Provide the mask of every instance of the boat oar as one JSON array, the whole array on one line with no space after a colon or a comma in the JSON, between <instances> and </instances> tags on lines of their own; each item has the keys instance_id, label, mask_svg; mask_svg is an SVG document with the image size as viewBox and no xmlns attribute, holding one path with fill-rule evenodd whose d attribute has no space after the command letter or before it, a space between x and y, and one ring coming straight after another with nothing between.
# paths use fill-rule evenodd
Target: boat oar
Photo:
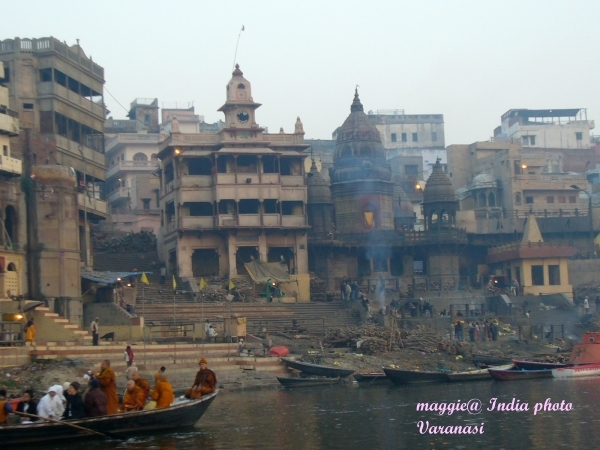
<instances>
[{"instance_id":1,"label":"boat oar","mask_svg":"<svg viewBox=\"0 0 600 450\"><path fill-rule=\"evenodd\" d=\"M116 434L108 432L99 432L85 427L70 423L66 421L61 421L49 418L46 418L36 415L22 412L14 411L15 414L33 418L44 420L54 423L59 423L65 425L90 433L96 434L102 436L106 438L110 437L111 438L123 440L128 439L121 435Z\"/></svg>"}]
</instances>

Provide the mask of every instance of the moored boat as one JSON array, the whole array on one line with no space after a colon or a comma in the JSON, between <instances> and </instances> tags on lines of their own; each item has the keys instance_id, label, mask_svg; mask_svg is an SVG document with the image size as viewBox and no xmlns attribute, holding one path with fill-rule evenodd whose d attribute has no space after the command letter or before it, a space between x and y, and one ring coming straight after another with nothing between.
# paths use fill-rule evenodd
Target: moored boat
<instances>
[{"instance_id":1,"label":"moored boat","mask_svg":"<svg viewBox=\"0 0 600 450\"><path fill-rule=\"evenodd\" d=\"M3 446L37 443L42 443L88 438L98 438L97 434L77 429L66 424L67 423L81 427L100 433L107 433L127 436L168 430L192 428L198 421L218 394L218 390L213 393L196 400L177 402L170 407L158 409L128 412L105 416L57 422L46 422L42 420L33 423L13 425L0 426L0 440Z\"/></svg>"},{"instance_id":2,"label":"moored boat","mask_svg":"<svg viewBox=\"0 0 600 450\"><path fill-rule=\"evenodd\" d=\"M356 381L361 385L366 385L386 383L390 381L389 380L384 372L373 372L369 373L356 373L353 375Z\"/></svg>"},{"instance_id":3,"label":"moored boat","mask_svg":"<svg viewBox=\"0 0 600 450\"><path fill-rule=\"evenodd\" d=\"M352 375L355 371L352 369L346 369L303 362L287 358L281 358L282 361L289 367L310 375L321 376L332 378L344 378Z\"/></svg>"},{"instance_id":4,"label":"moored boat","mask_svg":"<svg viewBox=\"0 0 600 450\"><path fill-rule=\"evenodd\" d=\"M423 371L383 368L385 375L386 373L387 378L395 384L404 384L427 383L443 382L447 381L446 373L444 372Z\"/></svg>"},{"instance_id":5,"label":"moored boat","mask_svg":"<svg viewBox=\"0 0 600 450\"><path fill-rule=\"evenodd\" d=\"M530 370L555 369L556 368L566 367L568 365L563 363L551 363L530 361L516 360L512 360L513 364L519 369Z\"/></svg>"},{"instance_id":6,"label":"moored boat","mask_svg":"<svg viewBox=\"0 0 600 450\"><path fill-rule=\"evenodd\" d=\"M277 379L283 387L300 387L319 386L339 384L342 380L339 378L315 378L293 377L277 377Z\"/></svg>"},{"instance_id":7,"label":"moored boat","mask_svg":"<svg viewBox=\"0 0 600 450\"><path fill-rule=\"evenodd\" d=\"M552 369L552 376L555 378L566 378L581 377L596 376L600 376L600 363L596 363L592 364L585 364L579 365L560 368Z\"/></svg>"},{"instance_id":8,"label":"moored boat","mask_svg":"<svg viewBox=\"0 0 600 450\"><path fill-rule=\"evenodd\" d=\"M511 369L498 369L490 368L486 370L488 370L490 375L495 379L503 381L516 380L528 379L541 378L552 378L552 369L528 370L524 370L515 368Z\"/></svg>"},{"instance_id":9,"label":"moored boat","mask_svg":"<svg viewBox=\"0 0 600 450\"><path fill-rule=\"evenodd\" d=\"M491 376L487 368L477 370L461 372L447 373L446 375L449 381L459 382L460 381L469 381L490 380ZM511 364L505 364L507 365L497 366L493 367L493 369L507 370L514 366Z\"/></svg>"}]
</instances>

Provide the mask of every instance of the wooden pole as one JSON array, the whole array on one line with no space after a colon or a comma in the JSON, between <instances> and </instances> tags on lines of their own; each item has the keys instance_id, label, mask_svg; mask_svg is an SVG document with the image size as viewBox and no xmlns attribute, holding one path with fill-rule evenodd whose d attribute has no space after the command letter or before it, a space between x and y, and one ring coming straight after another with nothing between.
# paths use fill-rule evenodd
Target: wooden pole
<instances>
[{"instance_id":1,"label":"wooden pole","mask_svg":"<svg viewBox=\"0 0 600 450\"><path fill-rule=\"evenodd\" d=\"M96 434L106 438L110 437L114 437L118 439L127 439L119 435L114 435L116 434L106 432L104 433L93 430L88 428L73 424L67 421L60 421L55 419L47 418L32 414L22 412L14 411L15 414L24 416L44 420L53 423L57 423L63 425L69 426L86 432Z\"/></svg>"},{"instance_id":2,"label":"wooden pole","mask_svg":"<svg viewBox=\"0 0 600 450\"><path fill-rule=\"evenodd\" d=\"M147 364L146 353L146 335L145 331L146 327L145 320L145 293L144 286L142 286L142 299L143 317L144 321L143 326L143 341L144 361L144 366L148 365Z\"/></svg>"}]
</instances>

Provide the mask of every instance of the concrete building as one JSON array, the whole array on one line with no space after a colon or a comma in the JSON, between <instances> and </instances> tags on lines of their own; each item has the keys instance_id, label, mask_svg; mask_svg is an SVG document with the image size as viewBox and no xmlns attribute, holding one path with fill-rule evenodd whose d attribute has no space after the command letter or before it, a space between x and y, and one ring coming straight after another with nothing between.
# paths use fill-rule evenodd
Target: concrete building
<instances>
[{"instance_id":1,"label":"concrete building","mask_svg":"<svg viewBox=\"0 0 600 450\"><path fill-rule=\"evenodd\" d=\"M3 62L0 62L0 179L0 299L6 299L24 294L27 288L26 283L26 267L25 263L26 221L25 201L20 186L20 178L22 171L22 161L12 155L10 138L19 135L19 123L18 114L10 109L8 89L4 86L5 74Z\"/></svg>"},{"instance_id":2,"label":"concrete building","mask_svg":"<svg viewBox=\"0 0 600 450\"><path fill-rule=\"evenodd\" d=\"M105 123L105 134L108 135L120 133L137 133L141 132L154 133L159 133L158 99L136 98L130 105L130 110L127 115L128 119L120 120L116 120L109 116Z\"/></svg>"},{"instance_id":3,"label":"concrete building","mask_svg":"<svg viewBox=\"0 0 600 450\"><path fill-rule=\"evenodd\" d=\"M20 186L26 194L27 258L28 294L31 298L51 300L57 312L79 324L82 316L80 266L93 266L93 257L89 243L89 224L105 219L109 214L104 196L105 165L104 144L105 109L103 99L104 69L87 56L79 44L69 46L52 37L36 39L8 39L0 42L0 59L5 65L4 85L8 88L11 108L19 114L21 130L19 136L11 138L11 153L23 156L23 180Z\"/></svg>"},{"instance_id":4,"label":"concrete building","mask_svg":"<svg viewBox=\"0 0 600 450\"><path fill-rule=\"evenodd\" d=\"M544 109L540 110L518 109L512 109L503 114L501 118L501 125L494 130L494 139L499 140L507 139L521 144L525 147L551 149L587 149L591 147L590 132L595 126L593 121L589 121L587 117L587 110L582 108L572 109Z\"/></svg>"},{"instance_id":5,"label":"concrete building","mask_svg":"<svg viewBox=\"0 0 600 450\"><path fill-rule=\"evenodd\" d=\"M307 192L304 167L305 149L303 125L298 118L293 134L268 134L258 125L255 114L260 104L253 101L250 82L244 78L242 71L237 66L226 88L226 103L218 110L224 113L226 126L217 133L182 133L179 115L171 121L171 135L161 142L158 156L161 161L160 180L161 228L158 245L168 270L185 281L196 282L202 277L214 275L233 278L246 276L246 264L255 259L271 263L282 261L287 267L293 282L280 288L293 300L310 301L307 250L307 233L308 225L306 213Z\"/></svg>"},{"instance_id":6,"label":"concrete building","mask_svg":"<svg viewBox=\"0 0 600 450\"><path fill-rule=\"evenodd\" d=\"M175 107L165 108L164 105L161 110L162 122L162 126L167 134L175 132L189 134L195 134L200 133L200 124L204 122L204 117L196 114L192 105L187 108L178 108L176 104ZM176 118L178 122L178 131L172 130L172 121Z\"/></svg>"}]
</instances>

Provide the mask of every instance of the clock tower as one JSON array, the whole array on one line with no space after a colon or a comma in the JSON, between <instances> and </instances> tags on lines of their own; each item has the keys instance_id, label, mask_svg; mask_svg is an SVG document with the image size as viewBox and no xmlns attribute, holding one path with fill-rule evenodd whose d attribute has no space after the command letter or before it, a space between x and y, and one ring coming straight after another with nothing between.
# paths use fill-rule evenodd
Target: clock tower
<instances>
[{"instance_id":1,"label":"clock tower","mask_svg":"<svg viewBox=\"0 0 600 450\"><path fill-rule=\"evenodd\" d=\"M236 140L241 139L246 140L259 138L263 130L256 122L255 113L260 104L253 101L250 82L244 78L243 73L240 69L237 63L232 74L232 78L226 87L226 103L218 110L223 112L225 116L225 126L221 133L227 134L227 140Z\"/></svg>"}]
</instances>

